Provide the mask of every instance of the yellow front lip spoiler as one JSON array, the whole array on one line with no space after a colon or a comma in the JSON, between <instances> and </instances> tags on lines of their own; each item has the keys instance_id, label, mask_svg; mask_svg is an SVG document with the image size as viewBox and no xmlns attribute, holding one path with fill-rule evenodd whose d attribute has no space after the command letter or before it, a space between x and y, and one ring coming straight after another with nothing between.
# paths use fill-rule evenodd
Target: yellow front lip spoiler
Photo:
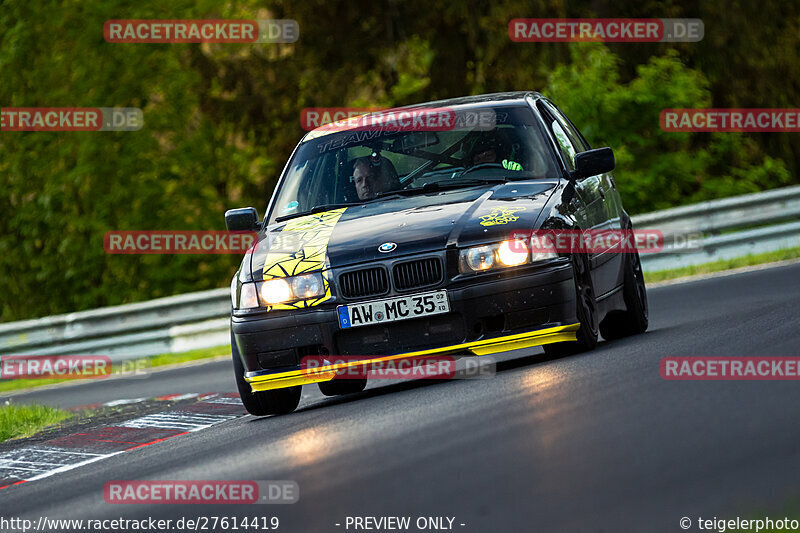
<instances>
[{"instance_id":1,"label":"yellow front lip spoiler","mask_svg":"<svg viewBox=\"0 0 800 533\"><path fill-rule=\"evenodd\" d=\"M426 350L360 360L307 369L302 369L245 378L250 384L253 392L257 392L332 380L338 370L355 366L362 366L380 362L416 357L456 354L468 351L475 355L486 355L558 342L577 341L576 333L581 324L577 323L523 333Z\"/></svg>"}]
</instances>

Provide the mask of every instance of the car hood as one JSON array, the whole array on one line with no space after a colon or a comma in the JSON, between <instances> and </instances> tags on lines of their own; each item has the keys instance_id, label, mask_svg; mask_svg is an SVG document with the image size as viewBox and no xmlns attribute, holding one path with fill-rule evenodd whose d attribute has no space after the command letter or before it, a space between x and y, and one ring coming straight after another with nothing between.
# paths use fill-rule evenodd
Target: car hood
<instances>
[{"instance_id":1,"label":"car hood","mask_svg":"<svg viewBox=\"0 0 800 533\"><path fill-rule=\"evenodd\" d=\"M340 267L377 260L442 250L449 246L466 246L498 241L510 237L513 232L530 230L559 181L541 179L500 184L492 187L476 187L437 192L409 197L397 197L300 217L272 226L260 236L259 244L250 256L253 279L258 280L289 276L331 267ZM385 252L378 250L385 243Z\"/></svg>"}]
</instances>

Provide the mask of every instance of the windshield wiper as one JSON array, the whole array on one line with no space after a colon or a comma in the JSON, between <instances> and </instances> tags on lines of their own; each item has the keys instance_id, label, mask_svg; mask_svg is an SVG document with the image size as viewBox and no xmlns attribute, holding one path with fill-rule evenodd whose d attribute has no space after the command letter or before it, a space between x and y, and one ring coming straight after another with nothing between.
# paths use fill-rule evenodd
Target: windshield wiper
<instances>
[{"instance_id":1,"label":"windshield wiper","mask_svg":"<svg viewBox=\"0 0 800 533\"><path fill-rule=\"evenodd\" d=\"M484 185L493 185L507 182L509 178L501 177L496 178L485 178L477 179L455 180L448 182L435 182L427 183L421 187L388 191L375 195L379 198L384 198L392 196L409 196L445 190L463 188Z\"/></svg>"},{"instance_id":2,"label":"windshield wiper","mask_svg":"<svg viewBox=\"0 0 800 533\"><path fill-rule=\"evenodd\" d=\"M307 211L295 213L278 217L275 218L275 222L280 222L320 212L351 206L360 205L359 203L334 203L332 204L324 204L318 205Z\"/></svg>"}]
</instances>

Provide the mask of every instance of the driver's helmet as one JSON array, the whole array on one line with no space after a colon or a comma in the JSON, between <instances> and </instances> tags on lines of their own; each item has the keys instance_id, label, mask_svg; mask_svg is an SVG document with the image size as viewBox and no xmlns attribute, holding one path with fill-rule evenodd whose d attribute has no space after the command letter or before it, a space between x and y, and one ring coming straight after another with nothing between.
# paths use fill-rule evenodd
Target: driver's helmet
<instances>
[{"instance_id":1,"label":"driver's helmet","mask_svg":"<svg viewBox=\"0 0 800 533\"><path fill-rule=\"evenodd\" d=\"M513 130L499 131L495 129L489 132L481 133L475 141L469 151L469 156L466 162L466 167L473 167L482 164L492 163L497 164L508 170L519 171L523 170L523 165L517 160L521 157L520 144L511 140L507 134L511 133L511 138L515 138Z\"/></svg>"},{"instance_id":2,"label":"driver's helmet","mask_svg":"<svg viewBox=\"0 0 800 533\"><path fill-rule=\"evenodd\" d=\"M505 136L494 130L493 131L481 133L475 141L469 151L469 156L467 160L467 166L473 166L485 163L500 163L509 156L509 144Z\"/></svg>"}]
</instances>

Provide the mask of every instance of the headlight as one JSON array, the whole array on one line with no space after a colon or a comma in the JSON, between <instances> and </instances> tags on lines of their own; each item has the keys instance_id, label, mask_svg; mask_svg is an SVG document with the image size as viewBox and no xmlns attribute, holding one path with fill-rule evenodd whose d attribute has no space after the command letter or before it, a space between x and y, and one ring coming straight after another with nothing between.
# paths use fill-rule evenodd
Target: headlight
<instances>
[{"instance_id":1,"label":"headlight","mask_svg":"<svg viewBox=\"0 0 800 533\"><path fill-rule=\"evenodd\" d=\"M292 291L290 286L286 279L280 278L267 281L261 284L260 294L263 301L268 304L274 304L283 303L292 300Z\"/></svg>"},{"instance_id":2,"label":"headlight","mask_svg":"<svg viewBox=\"0 0 800 533\"><path fill-rule=\"evenodd\" d=\"M293 277L292 279L291 286L293 294L296 298L305 299L318 297L324 294L324 287L321 275L317 274L309 274Z\"/></svg>"},{"instance_id":3,"label":"headlight","mask_svg":"<svg viewBox=\"0 0 800 533\"><path fill-rule=\"evenodd\" d=\"M462 256L464 257L466 265L473 271L480 271L490 269L494 264L494 250L488 246L479 246L462 251Z\"/></svg>"},{"instance_id":4,"label":"headlight","mask_svg":"<svg viewBox=\"0 0 800 533\"><path fill-rule=\"evenodd\" d=\"M492 268L516 266L532 262L555 258L557 254L549 252L538 252L531 254L526 243L521 240L507 240L499 243L468 248L460 251L459 269L461 273L470 273L484 271Z\"/></svg>"},{"instance_id":5,"label":"headlight","mask_svg":"<svg viewBox=\"0 0 800 533\"><path fill-rule=\"evenodd\" d=\"M324 280L320 272L313 273L290 277L273 279L260 284L260 294L262 302L267 305L271 305L321 297L325 294Z\"/></svg>"},{"instance_id":6,"label":"headlight","mask_svg":"<svg viewBox=\"0 0 800 533\"><path fill-rule=\"evenodd\" d=\"M503 241L499 246L497 250L498 261L505 266L515 266L523 264L528 261L528 248L524 241L518 240L512 241Z\"/></svg>"},{"instance_id":7,"label":"headlight","mask_svg":"<svg viewBox=\"0 0 800 533\"><path fill-rule=\"evenodd\" d=\"M231 294L235 309L240 310L255 309L277 304L288 303L306 299L318 298L325 295L325 287L323 278L320 272L291 277L271 279L265 282L252 282L244 283L239 286L238 299L236 292L236 278L232 281Z\"/></svg>"}]
</instances>

